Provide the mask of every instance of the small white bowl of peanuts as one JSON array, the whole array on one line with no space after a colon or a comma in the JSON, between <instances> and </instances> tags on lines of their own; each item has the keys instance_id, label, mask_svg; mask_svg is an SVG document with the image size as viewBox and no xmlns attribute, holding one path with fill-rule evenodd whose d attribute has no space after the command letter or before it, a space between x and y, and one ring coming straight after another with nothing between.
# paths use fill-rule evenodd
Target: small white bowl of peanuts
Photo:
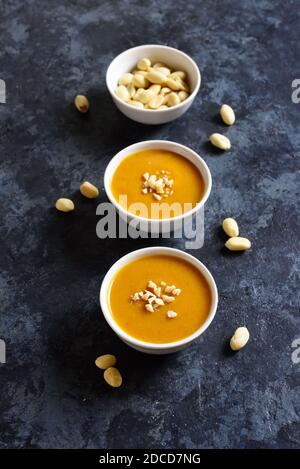
<instances>
[{"instance_id":1,"label":"small white bowl of peanuts","mask_svg":"<svg viewBox=\"0 0 300 469\"><path fill-rule=\"evenodd\" d=\"M141 45L127 50L118 55L109 65L106 75L106 84L114 102L119 110L132 120L145 124L162 124L176 119L186 112L194 101L201 84L201 76L197 64L186 54L174 48L161 45Z\"/></svg>"}]
</instances>

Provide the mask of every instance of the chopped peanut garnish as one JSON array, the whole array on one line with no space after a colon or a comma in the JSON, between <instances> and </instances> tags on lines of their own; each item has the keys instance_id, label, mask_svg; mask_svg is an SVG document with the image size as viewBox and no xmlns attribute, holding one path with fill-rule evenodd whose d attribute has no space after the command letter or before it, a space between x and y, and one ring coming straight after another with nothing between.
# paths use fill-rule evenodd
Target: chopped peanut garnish
<instances>
[{"instance_id":1,"label":"chopped peanut garnish","mask_svg":"<svg viewBox=\"0 0 300 469\"><path fill-rule=\"evenodd\" d=\"M167 197L173 194L174 191L170 189L172 189L175 180L169 177L169 171L163 170L160 172L156 170L156 174L150 174L147 172L143 174L143 179L142 192L143 194L152 193L154 198L160 201L163 197Z\"/></svg>"},{"instance_id":2,"label":"chopped peanut garnish","mask_svg":"<svg viewBox=\"0 0 300 469\"><path fill-rule=\"evenodd\" d=\"M173 318L177 317L177 313L174 311L171 310L167 312L167 317L169 318Z\"/></svg>"},{"instance_id":3,"label":"chopped peanut garnish","mask_svg":"<svg viewBox=\"0 0 300 469\"><path fill-rule=\"evenodd\" d=\"M174 285L167 285L167 283L163 281L159 282L161 286L157 286L157 285L154 281L150 280L147 285L147 288L151 289L152 291L146 289L136 292L131 295L130 300L136 302L142 300L145 302L145 308L147 311L152 313L160 307L168 303L175 301L175 297L181 293L181 289L178 288ZM167 311L167 317L172 318L176 317L178 315L173 311ZM164 293L169 293L172 295L162 294L162 290L164 287Z\"/></svg>"}]
</instances>

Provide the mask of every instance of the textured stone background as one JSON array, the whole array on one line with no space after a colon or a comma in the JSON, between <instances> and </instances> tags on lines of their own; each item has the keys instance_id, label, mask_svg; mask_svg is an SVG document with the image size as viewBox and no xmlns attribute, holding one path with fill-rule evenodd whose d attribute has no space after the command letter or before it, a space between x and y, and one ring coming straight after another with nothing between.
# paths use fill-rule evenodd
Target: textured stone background
<instances>
[{"instance_id":1,"label":"textured stone background","mask_svg":"<svg viewBox=\"0 0 300 469\"><path fill-rule=\"evenodd\" d=\"M0 42L0 77L7 83L7 105L0 105L1 287L0 335L7 342L7 363L0 366L1 404L0 447L216 448L275 447L296 448L300 443L300 365L291 363L292 341L300 335L299 306L299 116L300 106L291 102L291 81L300 77L299 2L274 0L254 1L118 1L82 0L63 1L6 0L1 3ZM80 182L87 178L103 188L103 172L111 157L123 147L140 140L154 138L171 139L190 146L203 156L212 171L213 190L206 207L205 244L202 249L192 253L204 262L216 278L220 295L219 307L215 321L203 337L183 352L169 357L145 356L129 349L117 339L101 317L98 302L98 293L102 278L109 266L122 255L138 247L156 245L157 241L100 241L95 234L97 202L85 200L77 193ZM200 93L191 110L178 121L159 127L142 126L126 119L115 109L105 88L105 71L112 58L124 49L144 43L163 43L182 49L197 61L203 77ZM238 219L242 233L252 240L254 249L240 256L224 252L220 223L228 215ZM94 364L95 357L103 352L116 352L124 378L124 386L118 390L108 388ZM251 340L245 350L233 356L226 345L234 329L244 323L251 330ZM232 151L223 155L215 151L205 142L212 131L225 132L232 139ZM221 102L229 102L237 110L237 124L230 129L222 125L216 116ZM57 196L74 196L77 210L66 217L52 208ZM81 117L71 103L79 91L90 97L91 113ZM182 247L182 242L170 240L164 244Z\"/></svg>"}]
</instances>

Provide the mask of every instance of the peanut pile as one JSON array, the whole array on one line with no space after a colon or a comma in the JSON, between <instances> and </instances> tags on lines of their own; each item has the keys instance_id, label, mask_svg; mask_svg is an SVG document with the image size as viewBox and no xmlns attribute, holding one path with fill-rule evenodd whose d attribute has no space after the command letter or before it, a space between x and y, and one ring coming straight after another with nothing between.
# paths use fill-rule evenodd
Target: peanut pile
<instances>
[{"instance_id":1,"label":"peanut pile","mask_svg":"<svg viewBox=\"0 0 300 469\"><path fill-rule=\"evenodd\" d=\"M180 70L173 70L165 64L159 62L152 64L149 58L144 58L139 60L135 69L130 73L126 73L120 77L116 91L116 95L123 101L132 106L140 109L159 110L167 109L179 104L188 98L190 91L187 81L187 76L185 72Z\"/></svg>"}]
</instances>

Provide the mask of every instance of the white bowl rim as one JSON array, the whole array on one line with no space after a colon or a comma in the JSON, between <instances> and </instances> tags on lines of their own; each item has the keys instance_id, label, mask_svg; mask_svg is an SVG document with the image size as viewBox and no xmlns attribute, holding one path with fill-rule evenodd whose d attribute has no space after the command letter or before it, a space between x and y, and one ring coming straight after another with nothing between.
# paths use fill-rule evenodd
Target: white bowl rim
<instances>
[{"instance_id":1,"label":"white bowl rim","mask_svg":"<svg viewBox=\"0 0 300 469\"><path fill-rule=\"evenodd\" d=\"M126 147L121 150L112 157L106 168L104 175L104 188L107 196L112 204L117 207L118 211L127 219L128 217L146 223L158 222L160 224L174 223L177 221L182 220L193 215L196 212L204 205L210 195L212 184L212 180L211 173L208 166L204 160L200 155L190 148L177 142L165 140L147 140L145 141L137 142ZM173 217L160 219L156 218L147 218L132 214L132 213L124 209L113 196L110 186L110 176L109 172L114 160L118 157L121 152L128 151L127 155L124 155L124 159L134 152L134 148L138 145L145 145L145 149L148 144L154 144L159 150L159 146L163 144L168 144L168 145L181 148L190 153L197 159L200 161L207 174L207 187L201 200L190 210L180 215ZM176 153L176 148L174 148L174 152ZM184 155L179 155L184 158ZM201 171L197 168L200 173Z\"/></svg>"},{"instance_id":2,"label":"white bowl rim","mask_svg":"<svg viewBox=\"0 0 300 469\"><path fill-rule=\"evenodd\" d=\"M154 115L159 113L168 112L174 109L178 109L183 106L183 105L193 101L197 94L199 90L201 83L201 74L198 66L194 60L187 54L178 49L169 46L154 44L143 44L145 45L136 46L125 50L116 56L110 63L107 69L106 74L106 85L112 97L113 97L120 103L126 107L124 108L132 109L133 107L128 104L124 101L119 98L116 94L108 80L108 76L110 68L115 60L116 60L122 55L130 51L136 50L149 47L153 48L162 49L162 48L175 51L179 54L183 56L191 62L195 69L196 77L196 85L193 91L187 99L178 104L167 109L158 110L148 109L144 109L135 108L138 112L145 113L150 113Z\"/></svg>"},{"instance_id":3,"label":"white bowl rim","mask_svg":"<svg viewBox=\"0 0 300 469\"><path fill-rule=\"evenodd\" d=\"M100 304L104 318L115 333L121 337L127 343L150 350L162 350L175 349L188 344L193 341L198 337L209 327L215 316L218 304L218 290L214 279L212 275L205 265L195 257L179 249L159 246L139 249L126 254L113 264L107 272L103 279L99 293ZM185 338L174 342L164 343L153 343L140 340L133 337L126 333L117 323L113 318L109 308L107 295L110 284L113 277L112 272L125 265L131 260L156 254L167 255L184 259L194 265L203 274L207 281L211 290L212 298L211 308L208 316L206 320L199 329L192 334Z\"/></svg>"}]
</instances>

